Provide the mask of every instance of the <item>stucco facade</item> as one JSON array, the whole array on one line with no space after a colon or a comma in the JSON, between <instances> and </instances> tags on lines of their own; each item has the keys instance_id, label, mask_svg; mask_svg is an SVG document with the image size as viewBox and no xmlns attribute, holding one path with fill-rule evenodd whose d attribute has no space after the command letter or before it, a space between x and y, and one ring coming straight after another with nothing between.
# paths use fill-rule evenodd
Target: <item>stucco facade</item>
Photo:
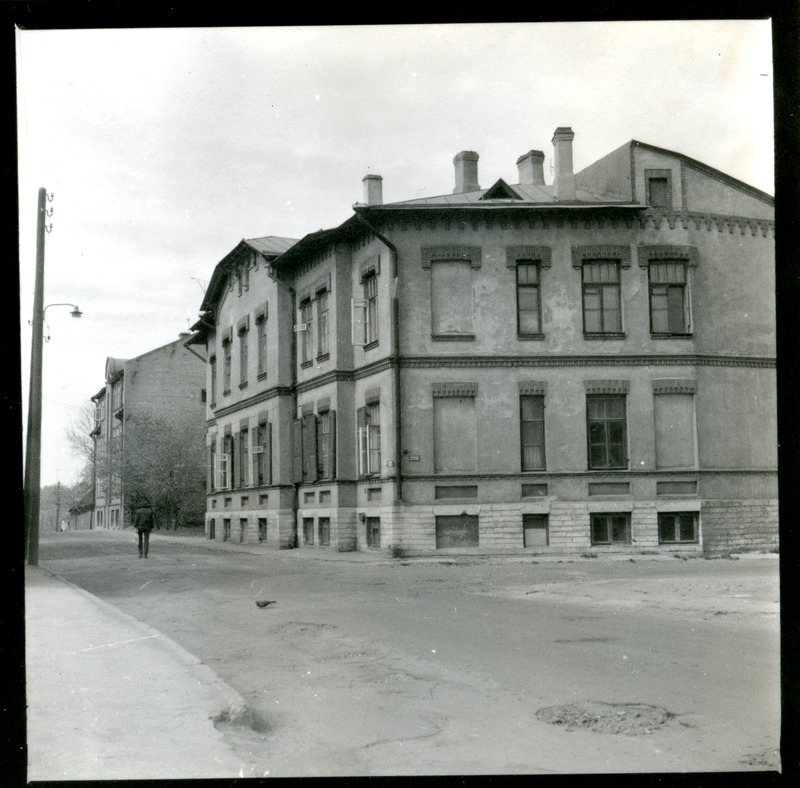
<instances>
[{"instance_id":1,"label":"stucco facade","mask_svg":"<svg viewBox=\"0 0 800 788\"><path fill-rule=\"evenodd\" d=\"M239 296L236 270L228 258L217 266L196 339L220 356L220 332L234 333L265 301L276 324L268 351L285 361L271 386L246 394L209 402L207 420L213 454L236 453L236 425L253 432L259 407L270 411L273 487L267 492L248 478L209 478L208 530L212 538L263 539L278 547L383 550L397 555L436 552L713 552L778 549L773 202L770 196L680 154L633 141L581 171L572 173L572 131L561 127L553 135L555 178L545 184L540 150L519 158L520 183L479 188L478 154L466 150L455 157L454 194L383 205L379 175L364 178L364 200L341 227L307 236L284 250L256 248L250 256L250 293ZM266 530L252 526L266 517Z\"/></svg>"}]
</instances>

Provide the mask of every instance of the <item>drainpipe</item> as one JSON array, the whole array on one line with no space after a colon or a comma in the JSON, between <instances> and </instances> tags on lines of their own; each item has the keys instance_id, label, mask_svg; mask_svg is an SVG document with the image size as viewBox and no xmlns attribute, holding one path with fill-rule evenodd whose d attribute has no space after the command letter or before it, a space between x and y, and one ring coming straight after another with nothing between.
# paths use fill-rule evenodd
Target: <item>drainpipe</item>
<instances>
[{"instance_id":1,"label":"drainpipe","mask_svg":"<svg viewBox=\"0 0 800 788\"><path fill-rule=\"evenodd\" d=\"M398 279L398 252L396 246L374 227L360 212L359 207L354 207L355 217L360 222L389 248L391 255L391 271L393 280L392 311L392 358L393 380L395 411L395 449L394 456L395 478L395 489L397 502L403 501L401 462L402 455L401 446L401 424L400 361L399 334L399 301L397 297L396 290Z\"/></svg>"}]
</instances>

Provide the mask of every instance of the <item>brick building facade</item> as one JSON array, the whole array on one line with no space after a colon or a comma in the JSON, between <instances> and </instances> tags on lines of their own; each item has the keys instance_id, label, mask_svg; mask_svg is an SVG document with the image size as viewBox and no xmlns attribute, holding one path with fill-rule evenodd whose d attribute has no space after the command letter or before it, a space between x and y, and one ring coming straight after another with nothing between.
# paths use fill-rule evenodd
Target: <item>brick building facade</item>
<instances>
[{"instance_id":1,"label":"brick building facade","mask_svg":"<svg viewBox=\"0 0 800 788\"><path fill-rule=\"evenodd\" d=\"M553 135L555 181L545 184L542 151L532 150L518 159L519 183L479 187L477 153L465 150L455 157L455 187L452 195L383 204L381 176L364 177L364 199L341 226L290 242L286 239L245 241L216 267L193 342L207 345L209 363L207 536L288 546L419 554L438 552L598 552L771 550L778 547L773 198L680 153L632 141L576 174L572 168L572 129L560 128Z\"/></svg>"},{"instance_id":2,"label":"brick building facade","mask_svg":"<svg viewBox=\"0 0 800 788\"><path fill-rule=\"evenodd\" d=\"M172 342L131 359L106 358L105 385L91 398L95 406L95 428L92 433L95 447L95 470L93 528L121 528L130 524L131 516L123 469L126 446L134 443L135 433L144 418L155 417L168 420L171 425L187 427L187 434L194 434L198 442L202 443L205 408L206 361L194 351L186 348L188 334Z\"/></svg>"}]
</instances>

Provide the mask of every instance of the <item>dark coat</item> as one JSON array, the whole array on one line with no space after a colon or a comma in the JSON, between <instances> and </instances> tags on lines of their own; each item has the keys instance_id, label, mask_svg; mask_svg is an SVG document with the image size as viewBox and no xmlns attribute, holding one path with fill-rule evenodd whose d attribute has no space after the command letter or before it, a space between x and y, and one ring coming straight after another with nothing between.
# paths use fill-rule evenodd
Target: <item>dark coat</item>
<instances>
[{"instance_id":1,"label":"dark coat","mask_svg":"<svg viewBox=\"0 0 800 788\"><path fill-rule=\"evenodd\" d=\"M137 531L152 531L154 524L154 518L152 510L148 507L142 507L137 509L134 522L134 525Z\"/></svg>"}]
</instances>

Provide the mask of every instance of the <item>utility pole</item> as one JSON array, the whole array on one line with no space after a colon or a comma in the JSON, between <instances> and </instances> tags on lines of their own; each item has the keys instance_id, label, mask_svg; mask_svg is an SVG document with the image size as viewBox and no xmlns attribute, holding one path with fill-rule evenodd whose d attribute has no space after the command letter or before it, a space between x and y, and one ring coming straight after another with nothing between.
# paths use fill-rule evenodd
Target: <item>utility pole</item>
<instances>
[{"instance_id":1,"label":"utility pole","mask_svg":"<svg viewBox=\"0 0 800 788\"><path fill-rule=\"evenodd\" d=\"M39 188L38 197L36 268L32 333L31 367L24 481L24 505L27 558L27 564L38 567L39 549L40 472L41 454L42 385L43 317L44 308L43 297L45 226L47 194L45 188Z\"/></svg>"},{"instance_id":2,"label":"utility pole","mask_svg":"<svg viewBox=\"0 0 800 788\"><path fill-rule=\"evenodd\" d=\"M56 511L55 530L60 532L60 495L61 489L60 480L57 483L57 490Z\"/></svg>"}]
</instances>

